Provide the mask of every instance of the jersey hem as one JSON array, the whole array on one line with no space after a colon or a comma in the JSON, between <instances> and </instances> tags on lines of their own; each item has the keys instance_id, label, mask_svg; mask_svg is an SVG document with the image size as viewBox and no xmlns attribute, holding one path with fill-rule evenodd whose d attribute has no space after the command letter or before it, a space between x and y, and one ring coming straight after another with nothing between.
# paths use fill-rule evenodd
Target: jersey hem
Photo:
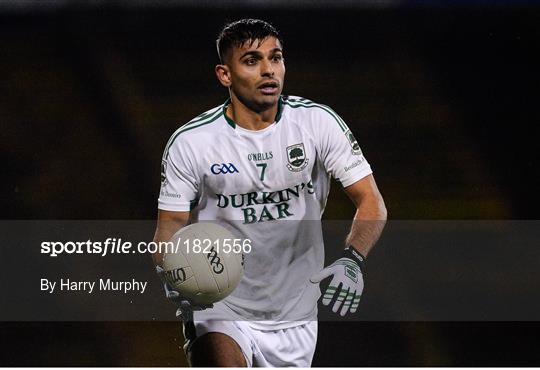
<instances>
[{"instance_id":1,"label":"jersey hem","mask_svg":"<svg viewBox=\"0 0 540 370\"><path fill-rule=\"evenodd\" d=\"M373 173L373 172L370 167L364 169L356 174L343 181L340 180L343 187L344 188L349 186L369 175Z\"/></svg>"},{"instance_id":2,"label":"jersey hem","mask_svg":"<svg viewBox=\"0 0 540 370\"><path fill-rule=\"evenodd\" d=\"M182 212L186 212L191 210L191 205L190 203L176 204L169 204L159 201L158 202L158 208L159 210L170 211Z\"/></svg>"},{"instance_id":3,"label":"jersey hem","mask_svg":"<svg viewBox=\"0 0 540 370\"><path fill-rule=\"evenodd\" d=\"M272 331L286 329L304 325L309 323L313 321L318 321L316 316L312 319L293 321L244 321L252 328L261 331Z\"/></svg>"},{"instance_id":4,"label":"jersey hem","mask_svg":"<svg viewBox=\"0 0 540 370\"><path fill-rule=\"evenodd\" d=\"M214 307L201 311L197 311L194 315L195 321L206 321L210 320L225 321L231 321L244 322L252 328L261 331L269 331L280 330L300 326L313 321L317 321L318 310L315 302L312 310L306 315L297 319L273 320L264 320L250 319L240 314L233 309L226 300L227 298L214 304Z\"/></svg>"}]
</instances>

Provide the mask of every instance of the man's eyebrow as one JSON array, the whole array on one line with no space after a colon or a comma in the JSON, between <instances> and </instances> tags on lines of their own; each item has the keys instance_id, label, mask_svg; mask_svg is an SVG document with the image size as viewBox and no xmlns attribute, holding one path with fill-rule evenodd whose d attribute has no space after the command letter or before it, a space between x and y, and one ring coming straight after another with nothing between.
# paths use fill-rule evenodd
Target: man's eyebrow
<instances>
[{"instance_id":1,"label":"man's eyebrow","mask_svg":"<svg viewBox=\"0 0 540 370\"><path fill-rule=\"evenodd\" d=\"M249 51L248 51L241 55L239 59L241 59L248 55L251 55L260 57L262 54L261 52L253 50Z\"/></svg>"},{"instance_id":2,"label":"man's eyebrow","mask_svg":"<svg viewBox=\"0 0 540 370\"><path fill-rule=\"evenodd\" d=\"M246 52L239 57L239 59L241 59L248 55L252 55L256 57L261 57L262 55L263 54L259 51L255 50L251 50ZM275 48L271 50L272 55L273 54L277 52L283 52L281 48Z\"/></svg>"}]
</instances>

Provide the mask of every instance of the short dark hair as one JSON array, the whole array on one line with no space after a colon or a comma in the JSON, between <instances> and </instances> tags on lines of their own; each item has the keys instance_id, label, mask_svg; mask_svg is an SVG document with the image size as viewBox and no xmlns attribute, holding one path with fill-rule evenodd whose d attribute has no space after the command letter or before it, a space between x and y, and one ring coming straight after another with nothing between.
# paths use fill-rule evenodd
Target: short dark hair
<instances>
[{"instance_id":1,"label":"short dark hair","mask_svg":"<svg viewBox=\"0 0 540 370\"><path fill-rule=\"evenodd\" d=\"M265 21L257 19L243 19L226 24L216 41L218 55L221 62L223 63L225 54L234 47L241 47L244 43L249 42L251 44L256 41L261 41L271 36L277 38L280 42L280 43L283 48L283 40L281 36L274 26Z\"/></svg>"}]
</instances>

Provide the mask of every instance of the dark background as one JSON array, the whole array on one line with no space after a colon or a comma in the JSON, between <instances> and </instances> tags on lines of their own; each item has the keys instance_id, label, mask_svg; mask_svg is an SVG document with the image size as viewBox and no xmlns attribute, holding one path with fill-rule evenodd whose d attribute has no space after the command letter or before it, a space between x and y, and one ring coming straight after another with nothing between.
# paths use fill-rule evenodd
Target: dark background
<instances>
[{"instance_id":1,"label":"dark background","mask_svg":"<svg viewBox=\"0 0 540 370\"><path fill-rule=\"evenodd\" d=\"M214 39L225 22L248 16L270 20L284 35L287 73L284 93L302 96L332 106L350 126L372 166L392 219L538 219L537 143L540 27L540 8L524 1L517 5L483 2L467 5L397 3L382 7L373 4L311 7L294 3L270 7L192 5L144 6L113 5L84 6L67 4L45 8L0 8L0 106L2 170L2 219L153 219L156 214L160 158L167 139L176 128L207 109L222 103L228 96L216 81L212 70L217 61ZM381 366L538 365L538 323L438 322L321 323L314 366ZM0 329L3 345L0 365L20 366L177 366L185 363L180 347L183 340L178 324L149 322L116 323L2 323ZM329 219L348 219L355 210L337 186L333 187L325 216Z\"/></svg>"}]
</instances>

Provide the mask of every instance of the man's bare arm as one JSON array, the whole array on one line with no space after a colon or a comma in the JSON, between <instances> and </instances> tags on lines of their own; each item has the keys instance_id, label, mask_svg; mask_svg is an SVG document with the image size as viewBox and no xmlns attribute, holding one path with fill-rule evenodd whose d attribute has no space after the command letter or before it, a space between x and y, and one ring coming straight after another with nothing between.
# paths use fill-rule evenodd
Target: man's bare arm
<instances>
[{"instance_id":1,"label":"man's bare arm","mask_svg":"<svg viewBox=\"0 0 540 370\"><path fill-rule=\"evenodd\" d=\"M372 175L368 176L349 186L344 189L346 193L353 202L357 208L350 232L346 240L346 244L352 246L365 257L379 238L385 225L387 218L387 211L382 197L378 189L375 181Z\"/></svg>"},{"instance_id":2,"label":"man's bare arm","mask_svg":"<svg viewBox=\"0 0 540 370\"><path fill-rule=\"evenodd\" d=\"M169 241L176 232L183 227L189 222L190 212L176 212L172 211L158 210L158 217L156 229L155 234L153 240L155 242L165 242ZM163 253L157 253L153 254L153 260L155 265L161 265L163 258Z\"/></svg>"}]
</instances>

